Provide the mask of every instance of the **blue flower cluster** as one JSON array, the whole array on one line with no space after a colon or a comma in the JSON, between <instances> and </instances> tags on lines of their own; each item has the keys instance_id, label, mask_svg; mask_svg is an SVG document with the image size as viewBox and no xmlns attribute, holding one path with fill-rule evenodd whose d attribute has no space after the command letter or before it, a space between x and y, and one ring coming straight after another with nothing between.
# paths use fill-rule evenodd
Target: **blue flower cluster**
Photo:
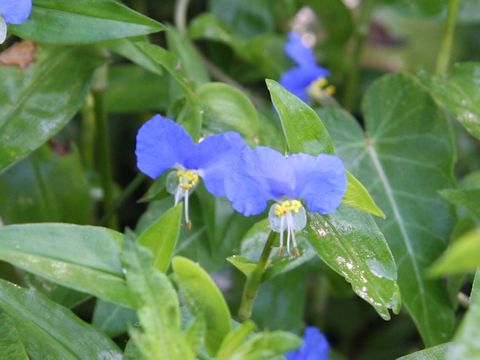
<instances>
[{"instance_id":1,"label":"blue flower cluster","mask_svg":"<svg viewBox=\"0 0 480 360\"><path fill-rule=\"evenodd\" d=\"M330 72L316 63L315 55L311 49L304 44L301 37L295 31L288 34L289 40L285 46L285 51L290 58L298 65L286 71L280 78L280 84L305 102L310 103L309 94L313 97L321 97L323 92L331 95L334 90L332 86L327 86L327 82L325 78L329 76Z\"/></svg>"},{"instance_id":2,"label":"blue flower cluster","mask_svg":"<svg viewBox=\"0 0 480 360\"><path fill-rule=\"evenodd\" d=\"M273 149L266 147L250 148L237 132L229 132L208 136L196 144L185 130L172 120L156 115L142 126L137 135L136 155L138 168L145 174L154 179L171 170L167 177L167 190L175 196L175 204L184 199L186 225L191 226L188 214L188 199L202 178L207 190L216 197L226 196L231 202L234 209L246 216L258 215L265 210L269 201L274 201L269 213L270 227L280 233L281 250L283 247L283 233L287 233L287 250L290 255L290 245L293 244L293 255L298 253L294 232L300 230L306 225L306 207L309 211L324 214L332 213L341 202L346 188L346 180L345 169L341 160L335 155L322 154L315 156L304 154L296 154L285 156Z\"/></svg>"},{"instance_id":3,"label":"blue flower cluster","mask_svg":"<svg viewBox=\"0 0 480 360\"><path fill-rule=\"evenodd\" d=\"M306 210L326 214L333 212L341 202L347 185L345 170L341 159L334 155L320 154L316 156L304 154L296 154L285 156L273 149L261 146L251 149L238 133L231 131L206 137L197 144L183 128L172 120L156 115L140 128L137 135L137 166L143 173L154 179L171 170L167 177L166 188L174 196L176 204L183 199L185 207L185 220L187 227L191 227L188 212L189 197L202 179L207 190L215 196L225 196L230 200L234 209L246 216L258 215L265 210L269 201L274 202L269 212L270 228L280 234L280 249L283 250L285 231L287 235L286 244L288 254L298 255L295 232L304 228L307 221Z\"/></svg>"},{"instance_id":4,"label":"blue flower cluster","mask_svg":"<svg viewBox=\"0 0 480 360\"><path fill-rule=\"evenodd\" d=\"M17 25L22 23L27 20L30 15L32 7L32 0L0 0L0 44L4 42L6 38L7 30L7 24L13 24Z\"/></svg>"}]
</instances>

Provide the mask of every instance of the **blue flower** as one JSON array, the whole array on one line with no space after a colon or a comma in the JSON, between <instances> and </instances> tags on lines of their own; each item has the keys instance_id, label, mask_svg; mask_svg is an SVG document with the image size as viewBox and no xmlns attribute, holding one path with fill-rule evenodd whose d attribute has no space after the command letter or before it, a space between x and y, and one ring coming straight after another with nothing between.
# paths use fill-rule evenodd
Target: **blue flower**
<instances>
[{"instance_id":1,"label":"blue flower","mask_svg":"<svg viewBox=\"0 0 480 360\"><path fill-rule=\"evenodd\" d=\"M154 179L171 169L175 170L167 176L167 190L175 196L175 204L183 198L185 199L185 213L187 226L191 226L188 216L188 197L195 189L199 181L199 177L203 179L206 189L215 196L225 196L225 190L224 179L234 163L237 156L247 145L238 133L232 131L206 137L202 142L196 144L188 133L177 123L160 115L156 115L140 128L137 135L136 155L138 168L145 174Z\"/></svg>"},{"instance_id":2,"label":"blue flower","mask_svg":"<svg viewBox=\"0 0 480 360\"><path fill-rule=\"evenodd\" d=\"M297 63L298 65L286 71L280 78L280 84L305 102L309 102L308 92L312 85L317 85L321 88L327 84L325 78L330 74L328 70L316 64L315 55L311 49L304 45L301 38L297 33L292 32L288 34L289 40L285 46L285 51L291 59ZM327 87L325 92L330 93L333 89L333 87Z\"/></svg>"},{"instance_id":3,"label":"blue flower","mask_svg":"<svg viewBox=\"0 0 480 360\"><path fill-rule=\"evenodd\" d=\"M302 202L306 205L308 211L326 214L333 212L341 203L347 184L345 168L340 158L334 155L321 154L314 156L301 153L285 157L280 153L268 147L258 147L253 150L246 148L238 158L234 168L228 175L225 184L226 194L235 210L247 216L259 214L266 209L269 200L275 201L269 212L270 228L280 233L280 251L283 251L283 232L287 230L287 250L290 255L290 239L293 243L294 255L298 253L294 232L303 229L306 224L306 212Z\"/></svg>"},{"instance_id":4,"label":"blue flower","mask_svg":"<svg viewBox=\"0 0 480 360\"><path fill-rule=\"evenodd\" d=\"M31 12L32 6L32 0L0 0L0 44L4 42L6 37L6 24L20 24L24 22L29 16Z\"/></svg>"},{"instance_id":5,"label":"blue flower","mask_svg":"<svg viewBox=\"0 0 480 360\"><path fill-rule=\"evenodd\" d=\"M306 327L303 339L303 344L301 348L295 351L291 351L285 354L286 360L327 360L329 351L329 344L324 334L319 331L316 327Z\"/></svg>"}]
</instances>

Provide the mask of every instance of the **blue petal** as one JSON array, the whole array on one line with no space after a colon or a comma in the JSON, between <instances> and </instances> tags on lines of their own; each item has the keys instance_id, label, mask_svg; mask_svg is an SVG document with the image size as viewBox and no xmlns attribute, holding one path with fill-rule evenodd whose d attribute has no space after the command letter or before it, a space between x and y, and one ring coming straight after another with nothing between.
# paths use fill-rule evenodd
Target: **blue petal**
<instances>
[{"instance_id":1,"label":"blue petal","mask_svg":"<svg viewBox=\"0 0 480 360\"><path fill-rule=\"evenodd\" d=\"M138 132L136 149L137 163L138 168L144 173L152 178L156 178L176 164L183 165L188 156L193 153L195 149L193 141L189 134L179 125L169 119L165 118L160 115L156 115L144 124Z\"/></svg>"},{"instance_id":2,"label":"blue petal","mask_svg":"<svg viewBox=\"0 0 480 360\"><path fill-rule=\"evenodd\" d=\"M282 86L308 104L309 101L307 91L312 82L320 78L325 77L329 75L329 71L321 67L317 66L311 66L307 67L295 67L290 69L284 73L281 77L279 82Z\"/></svg>"},{"instance_id":3,"label":"blue petal","mask_svg":"<svg viewBox=\"0 0 480 360\"><path fill-rule=\"evenodd\" d=\"M316 327L307 327L305 330L302 347L298 350L289 352L284 355L289 360L327 360L329 351L329 344L327 339L324 334L319 331Z\"/></svg>"},{"instance_id":4,"label":"blue petal","mask_svg":"<svg viewBox=\"0 0 480 360\"><path fill-rule=\"evenodd\" d=\"M32 6L32 0L0 0L0 15L4 18L6 23L11 24L20 24L24 22L29 16L31 12Z\"/></svg>"},{"instance_id":5,"label":"blue petal","mask_svg":"<svg viewBox=\"0 0 480 360\"><path fill-rule=\"evenodd\" d=\"M315 157L310 155L302 154L297 154L289 157L288 160L295 173L296 180L295 185L295 197L305 200L309 211L323 214L327 214L332 212L340 205L346 189L347 182L346 177L346 172L343 163L340 158L334 155L321 154Z\"/></svg>"},{"instance_id":6,"label":"blue petal","mask_svg":"<svg viewBox=\"0 0 480 360\"><path fill-rule=\"evenodd\" d=\"M226 194L235 209L247 216L255 215L261 213L266 207L268 201L282 198L291 194L294 188L294 174L292 170L288 165L286 158L278 152L270 148L264 147L258 147L253 150L248 149L244 150L230 173L227 177L226 185Z\"/></svg>"},{"instance_id":7,"label":"blue petal","mask_svg":"<svg viewBox=\"0 0 480 360\"><path fill-rule=\"evenodd\" d=\"M315 66L316 62L315 56L312 50L306 46L304 44L301 38L298 34L294 32L290 32L288 35L289 41L285 45L285 51L291 59L295 61L298 65L303 66Z\"/></svg>"},{"instance_id":8,"label":"blue petal","mask_svg":"<svg viewBox=\"0 0 480 360\"><path fill-rule=\"evenodd\" d=\"M253 151L249 149L245 149L236 161L233 169L227 176L225 182L225 190L227 198L230 200L234 209L246 216L256 215L264 211L271 196L267 184L261 175L256 172L260 170L255 167L257 163L257 159Z\"/></svg>"},{"instance_id":9,"label":"blue petal","mask_svg":"<svg viewBox=\"0 0 480 360\"><path fill-rule=\"evenodd\" d=\"M186 162L186 167L199 170L207 190L216 196L225 196L225 178L232 170L236 159L247 145L238 133L231 131L221 134L209 136L197 145L196 144L195 155L189 158Z\"/></svg>"}]
</instances>

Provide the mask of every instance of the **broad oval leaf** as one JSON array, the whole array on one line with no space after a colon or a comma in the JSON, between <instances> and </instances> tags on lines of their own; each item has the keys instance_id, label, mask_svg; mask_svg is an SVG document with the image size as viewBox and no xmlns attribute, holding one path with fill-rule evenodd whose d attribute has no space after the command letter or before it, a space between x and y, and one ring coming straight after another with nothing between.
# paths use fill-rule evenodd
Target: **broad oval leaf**
<instances>
[{"instance_id":1,"label":"broad oval leaf","mask_svg":"<svg viewBox=\"0 0 480 360\"><path fill-rule=\"evenodd\" d=\"M450 337L454 324L453 310L448 298L446 285L443 281L430 279L425 275L425 270L446 248L454 220L452 208L438 195L438 190L453 187L453 174L454 150L450 125L446 117L427 92L413 77L403 74L393 74L376 81L366 93L363 104L367 134L348 113L338 110L330 110L330 116L323 112L323 118L334 140L335 148L346 164L377 200L387 216L386 220L375 219L389 244L397 263L402 300L418 328L427 346L444 342Z\"/></svg>"},{"instance_id":2,"label":"broad oval leaf","mask_svg":"<svg viewBox=\"0 0 480 360\"><path fill-rule=\"evenodd\" d=\"M341 205L336 212L329 215L309 214L309 225L306 229L308 239L324 262L348 281L357 295L372 305L382 318L386 320L390 319L389 308L398 315L401 305L400 292L397 283L397 269L392 255L383 235L370 216L357 210Z\"/></svg>"},{"instance_id":3,"label":"broad oval leaf","mask_svg":"<svg viewBox=\"0 0 480 360\"><path fill-rule=\"evenodd\" d=\"M35 56L36 61L25 70L10 66L0 66L0 77L2 81L0 88L0 106L2 110L0 114L0 173L19 160L25 157L58 132L74 115L80 107L90 84L94 69L102 62L97 52L88 48L67 48L38 46Z\"/></svg>"},{"instance_id":4,"label":"broad oval leaf","mask_svg":"<svg viewBox=\"0 0 480 360\"><path fill-rule=\"evenodd\" d=\"M152 224L139 236L138 241L140 244L148 248L153 252L155 259L154 264L156 268L163 272L167 271L179 236L182 217L182 203L181 203L166 212L156 221Z\"/></svg>"},{"instance_id":5,"label":"broad oval leaf","mask_svg":"<svg viewBox=\"0 0 480 360\"><path fill-rule=\"evenodd\" d=\"M206 322L206 348L209 354L214 355L218 350L224 338L231 331L231 319L228 307L222 294L216 285L210 277L199 265L188 259L183 257L175 257L172 261L172 266L180 286L187 298L187 303L193 303L194 307L204 314Z\"/></svg>"},{"instance_id":6,"label":"broad oval leaf","mask_svg":"<svg viewBox=\"0 0 480 360\"><path fill-rule=\"evenodd\" d=\"M35 0L31 15L27 21L22 24L11 27L13 33L19 37L44 43L61 44L84 44L149 34L163 30L163 25L143 15L136 12L119 2L112 0L79 0L73 1L51 0Z\"/></svg>"},{"instance_id":7,"label":"broad oval leaf","mask_svg":"<svg viewBox=\"0 0 480 360\"><path fill-rule=\"evenodd\" d=\"M43 277L58 284L91 294L120 305L131 306L131 301L125 282L120 261L120 252L122 235L112 230L98 227L63 224L44 223L40 224L11 225L0 229L0 259L35 274Z\"/></svg>"},{"instance_id":8,"label":"broad oval leaf","mask_svg":"<svg viewBox=\"0 0 480 360\"><path fill-rule=\"evenodd\" d=\"M35 359L99 359L122 360L122 354L116 345L107 337L77 317L67 309L59 305L33 290L27 290L0 279L0 308L13 320L19 336L27 351L30 358Z\"/></svg>"}]
</instances>

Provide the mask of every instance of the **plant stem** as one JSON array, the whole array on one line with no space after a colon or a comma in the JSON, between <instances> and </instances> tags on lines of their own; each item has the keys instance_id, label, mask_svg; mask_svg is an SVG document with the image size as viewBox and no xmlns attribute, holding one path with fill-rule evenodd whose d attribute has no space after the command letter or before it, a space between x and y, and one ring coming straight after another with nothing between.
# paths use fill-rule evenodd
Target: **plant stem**
<instances>
[{"instance_id":1,"label":"plant stem","mask_svg":"<svg viewBox=\"0 0 480 360\"><path fill-rule=\"evenodd\" d=\"M354 37L354 42L352 56L352 61L344 95L344 105L347 110L352 111L355 105L360 77L360 63L363 52L364 44L369 32L370 16L374 6L374 0L366 0L362 2L360 10L359 18Z\"/></svg>"},{"instance_id":2,"label":"plant stem","mask_svg":"<svg viewBox=\"0 0 480 360\"><path fill-rule=\"evenodd\" d=\"M92 94L88 94L82 109L82 133L81 137L82 149L82 155L84 168L88 171L92 171L94 167L95 139L95 123L94 102Z\"/></svg>"},{"instance_id":3,"label":"plant stem","mask_svg":"<svg viewBox=\"0 0 480 360\"><path fill-rule=\"evenodd\" d=\"M251 317L254 301L257 296L265 271L267 267L271 251L275 242L277 236L276 232L271 231L268 237L256 267L247 279L244 287L240 306L239 308L238 317L240 321L246 321Z\"/></svg>"},{"instance_id":4,"label":"plant stem","mask_svg":"<svg viewBox=\"0 0 480 360\"><path fill-rule=\"evenodd\" d=\"M100 225L106 225L115 213L125 201L127 199L141 186L147 177L143 174L139 173L129 184L115 200L110 208L106 211L104 215L100 221Z\"/></svg>"},{"instance_id":5,"label":"plant stem","mask_svg":"<svg viewBox=\"0 0 480 360\"><path fill-rule=\"evenodd\" d=\"M451 53L454 37L457 17L459 6L459 0L449 0L447 14L446 26L442 41L441 47L437 61L436 70L436 75L444 75L447 71L449 66Z\"/></svg>"},{"instance_id":6,"label":"plant stem","mask_svg":"<svg viewBox=\"0 0 480 360\"><path fill-rule=\"evenodd\" d=\"M189 0L177 0L175 4L175 13L174 17L175 25L179 31L181 35L185 35L187 31L187 12L189 4Z\"/></svg>"},{"instance_id":7,"label":"plant stem","mask_svg":"<svg viewBox=\"0 0 480 360\"><path fill-rule=\"evenodd\" d=\"M96 141L98 148L98 164L97 164L103 190L104 194L103 201L103 209L104 213L113 206L113 197L114 185L112 172L110 148L110 141L108 129L107 116L104 97L106 88L107 76L108 67L105 65L100 68L97 71L94 78L94 83L92 87L92 93L94 104L94 110L97 134L96 135ZM116 218L111 218L107 225L112 228L117 228L117 223Z\"/></svg>"}]
</instances>

